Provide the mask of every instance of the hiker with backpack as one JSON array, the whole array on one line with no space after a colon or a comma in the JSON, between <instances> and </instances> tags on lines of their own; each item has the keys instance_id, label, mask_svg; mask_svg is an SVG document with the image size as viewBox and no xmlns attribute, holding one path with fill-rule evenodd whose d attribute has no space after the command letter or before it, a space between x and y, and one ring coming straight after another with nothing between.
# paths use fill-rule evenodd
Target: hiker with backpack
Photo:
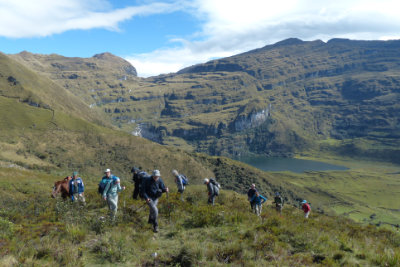
<instances>
[{"instance_id":1,"label":"hiker with backpack","mask_svg":"<svg viewBox=\"0 0 400 267\"><path fill-rule=\"evenodd\" d=\"M79 202L83 204L85 204L84 191L84 184L81 177L78 177L78 172L74 170L71 181L70 179L69 182L69 194L72 202L78 201Z\"/></svg>"},{"instance_id":2,"label":"hiker with backpack","mask_svg":"<svg viewBox=\"0 0 400 267\"><path fill-rule=\"evenodd\" d=\"M142 186L142 175L139 174L143 171L141 171L141 167L137 168L138 167L132 167L131 172L133 175L132 180L134 184L134 188L133 195L132 194L133 199L137 200L139 195L141 184Z\"/></svg>"},{"instance_id":3,"label":"hiker with backpack","mask_svg":"<svg viewBox=\"0 0 400 267\"><path fill-rule=\"evenodd\" d=\"M186 176L182 174L179 174L177 170L172 170L172 173L175 177L175 182L177 186L178 192L180 193L180 197L181 201L185 201L183 199L183 193L185 189L187 184L188 184L188 180Z\"/></svg>"},{"instance_id":4,"label":"hiker with backpack","mask_svg":"<svg viewBox=\"0 0 400 267\"><path fill-rule=\"evenodd\" d=\"M215 201L215 197L219 195L219 191L220 187L219 183L217 183L214 179L210 178L211 179L205 178L203 183L207 185L208 193L208 204L214 205Z\"/></svg>"},{"instance_id":5,"label":"hiker with backpack","mask_svg":"<svg viewBox=\"0 0 400 267\"><path fill-rule=\"evenodd\" d=\"M141 190L143 191L142 194L147 203L149 207L149 218L148 223L153 225L153 230L156 234L158 231L158 210L157 206L159 197L161 197L164 192L168 193L169 191L168 187L166 187L163 181L160 176L160 171L155 169L150 177L143 180L143 184Z\"/></svg>"},{"instance_id":6,"label":"hiker with backpack","mask_svg":"<svg viewBox=\"0 0 400 267\"><path fill-rule=\"evenodd\" d=\"M283 207L284 201L282 197L279 192L276 192L275 195L273 204L274 203L276 207L276 209L280 214L282 213L282 209Z\"/></svg>"},{"instance_id":7,"label":"hiker with backpack","mask_svg":"<svg viewBox=\"0 0 400 267\"><path fill-rule=\"evenodd\" d=\"M256 191L254 195L251 200L253 203L254 201L254 211L258 217L259 216L261 215L262 208L262 204L266 202L267 200L268 199L257 192Z\"/></svg>"},{"instance_id":8,"label":"hiker with backpack","mask_svg":"<svg viewBox=\"0 0 400 267\"><path fill-rule=\"evenodd\" d=\"M255 204L252 200L254 196L257 191L255 183L254 185L253 183L247 193L249 202L250 202L251 209L253 212Z\"/></svg>"},{"instance_id":9,"label":"hiker with backpack","mask_svg":"<svg viewBox=\"0 0 400 267\"><path fill-rule=\"evenodd\" d=\"M309 204L306 200L304 200L300 203L302 204L302 208L304 212L304 217L307 218L308 218L311 210L311 208Z\"/></svg>"},{"instance_id":10,"label":"hiker with backpack","mask_svg":"<svg viewBox=\"0 0 400 267\"><path fill-rule=\"evenodd\" d=\"M120 178L116 176L111 174L111 169L107 169L104 171L105 175L102 179L99 185L99 192L102 196L102 198L106 201L109 208L109 215L111 219L115 219L118 207L118 193L124 190L125 190L125 186L121 187L120 182Z\"/></svg>"}]
</instances>

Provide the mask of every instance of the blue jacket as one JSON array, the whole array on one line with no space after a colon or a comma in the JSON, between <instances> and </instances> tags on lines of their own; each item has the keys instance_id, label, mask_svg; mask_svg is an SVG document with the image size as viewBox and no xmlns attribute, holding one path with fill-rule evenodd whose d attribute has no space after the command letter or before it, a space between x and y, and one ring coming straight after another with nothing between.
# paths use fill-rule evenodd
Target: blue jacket
<instances>
[{"instance_id":1,"label":"blue jacket","mask_svg":"<svg viewBox=\"0 0 400 267\"><path fill-rule=\"evenodd\" d=\"M122 189L120 185L120 178L114 175L111 175L108 179L105 175L102 179L102 183L103 181L107 183L106 187L104 189L103 194L103 198L109 196L107 195L111 195L113 196L122 191Z\"/></svg>"},{"instance_id":2,"label":"blue jacket","mask_svg":"<svg viewBox=\"0 0 400 267\"><path fill-rule=\"evenodd\" d=\"M166 192L166 188L160 176L156 182L153 177L151 177L145 179L143 185L143 195L145 199L150 199L154 200L158 198L162 195L163 192Z\"/></svg>"},{"instance_id":3,"label":"blue jacket","mask_svg":"<svg viewBox=\"0 0 400 267\"><path fill-rule=\"evenodd\" d=\"M80 194L84 192L84 184L81 178L79 177L75 179L71 179L69 182L69 192L70 196L73 196L75 194ZM76 193L75 190L75 183L77 183L78 187L78 191Z\"/></svg>"},{"instance_id":4,"label":"blue jacket","mask_svg":"<svg viewBox=\"0 0 400 267\"><path fill-rule=\"evenodd\" d=\"M261 195L258 196L258 198L256 194L254 194L253 198L252 196L251 202L252 202L258 205L262 204L267 201L267 198Z\"/></svg>"}]
</instances>

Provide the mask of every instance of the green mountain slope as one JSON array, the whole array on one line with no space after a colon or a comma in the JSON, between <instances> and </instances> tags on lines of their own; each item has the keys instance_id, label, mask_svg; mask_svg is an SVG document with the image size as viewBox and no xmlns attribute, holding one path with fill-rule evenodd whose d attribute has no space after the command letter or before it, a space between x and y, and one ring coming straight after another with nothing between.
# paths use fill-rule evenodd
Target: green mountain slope
<instances>
[{"instance_id":1,"label":"green mountain slope","mask_svg":"<svg viewBox=\"0 0 400 267\"><path fill-rule=\"evenodd\" d=\"M95 104L111 117L114 123L124 130L160 143L179 146L185 149L220 155L236 156L249 153L290 156L305 151L316 150L345 155L372 157L395 162L400 162L397 146L399 138L400 88L399 66L400 56L399 52L400 41L354 41L343 39L333 39L326 43L320 41L306 42L296 39L290 39L238 55L193 66L174 74L141 79L129 76L126 80L117 79L122 75L107 74L109 70L99 68L80 76L68 77L65 71L48 65L68 65L71 59L58 56L30 55L21 54L13 56L37 71L44 73L76 95L80 95L89 104ZM94 59L73 59L82 70L84 63ZM31 62L32 57L47 68L43 68ZM125 66L123 62L112 57L112 62Z\"/></svg>"},{"instance_id":2,"label":"green mountain slope","mask_svg":"<svg viewBox=\"0 0 400 267\"><path fill-rule=\"evenodd\" d=\"M58 110L68 114L78 116L93 122L100 123L111 126L107 119L96 109L91 109L86 103L71 93L49 79L40 75L12 59L10 57L0 53L0 96L17 99L21 102L26 103L32 106L40 107L51 110Z\"/></svg>"},{"instance_id":3,"label":"green mountain slope","mask_svg":"<svg viewBox=\"0 0 400 267\"><path fill-rule=\"evenodd\" d=\"M6 165L15 163L19 166L31 169L38 169L60 175L62 178L74 170L80 171L88 180L93 182L98 180L104 168L111 168L125 180L130 180L130 169L133 165L141 166L148 171L155 169L161 170L166 181L173 185L171 170L175 168L191 177L191 183L200 183L205 177L216 177L230 188L244 192L252 181L260 181L260 187L270 191L279 188L282 184L278 178L265 174L246 165L242 166L239 172L229 172L218 174L217 167L221 159L216 160L204 155L196 155L177 149L160 145L140 137L135 137L128 133L95 123L102 120L97 117L95 113L75 96L44 77L32 72L4 55L1 67L2 82L0 90L3 94L0 98L0 126L2 130L0 134L0 161ZM234 168L235 162L230 161L225 164ZM288 194L288 200L293 200L296 194ZM36 100L27 100L26 95L31 96ZM268 177L268 184L260 179ZM14 82L8 81L11 76L15 78Z\"/></svg>"}]
</instances>

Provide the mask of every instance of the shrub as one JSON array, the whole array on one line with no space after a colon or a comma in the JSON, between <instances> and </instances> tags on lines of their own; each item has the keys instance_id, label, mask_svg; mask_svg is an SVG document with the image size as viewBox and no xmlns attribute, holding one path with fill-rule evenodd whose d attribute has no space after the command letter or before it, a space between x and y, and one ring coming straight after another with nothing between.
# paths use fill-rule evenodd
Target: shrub
<instances>
[{"instance_id":1,"label":"shrub","mask_svg":"<svg viewBox=\"0 0 400 267\"><path fill-rule=\"evenodd\" d=\"M193 207L193 211L192 216L188 219L186 220L185 225L188 228L194 227L194 228L198 227L215 226L219 226L225 223L225 212L216 206L196 206L198 207Z\"/></svg>"},{"instance_id":2,"label":"shrub","mask_svg":"<svg viewBox=\"0 0 400 267\"><path fill-rule=\"evenodd\" d=\"M170 265L175 266L189 267L194 266L196 262L197 256L194 252L186 247L182 247L179 252L178 255L172 257L172 259L170 263Z\"/></svg>"},{"instance_id":3,"label":"shrub","mask_svg":"<svg viewBox=\"0 0 400 267\"><path fill-rule=\"evenodd\" d=\"M127 240L123 233L115 235L106 234L99 243L94 246L92 250L94 252L104 261L107 261L111 263L124 262L127 260L127 256L132 253L131 252L127 243Z\"/></svg>"},{"instance_id":4,"label":"shrub","mask_svg":"<svg viewBox=\"0 0 400 267\"><path fill-rule=\"evenodd\" d=\"M243 248L239 242L236 242L232 243L217 247L215 254L218 261L226 264L228 263L232 263L241 260L243 255Z\"/></svg>"},{"instance_id":5,"label":"shrub","mask_svg":"<svg viewBox=\"0 0 400 267\"><path fill-rule=\"evenodd\" d=\"M15 225L11 222L4 218L0 217L0 238L11 238L13 235L15 231Z\"/></svg>"}]
</instances>

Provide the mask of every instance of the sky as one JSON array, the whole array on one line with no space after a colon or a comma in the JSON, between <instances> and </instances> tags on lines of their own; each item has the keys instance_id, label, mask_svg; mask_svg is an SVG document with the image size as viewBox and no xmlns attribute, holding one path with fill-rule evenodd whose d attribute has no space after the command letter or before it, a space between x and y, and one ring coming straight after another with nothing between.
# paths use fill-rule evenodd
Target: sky
<instances>
[{"instance_id":1,"label":"sky","mask_svg":"<svg viewBox=\"0 0 400 267\"><path fill-rule=\"evenodd\" d=\"M400 0L281 0L277 1L261 0L107 0L0 0L0 51L7 54L12 54L24 51L43 54L58 54L70 57L90 57L101 52L109 52L128 60L136 69L140 78L175 72L185 67L215 59L230 56L268 45L289 38L299 38L306 41L319 39L325 41L334 38L343 38L367 40L377 40L400 39Z\"/></svg>"}]
</instances>

